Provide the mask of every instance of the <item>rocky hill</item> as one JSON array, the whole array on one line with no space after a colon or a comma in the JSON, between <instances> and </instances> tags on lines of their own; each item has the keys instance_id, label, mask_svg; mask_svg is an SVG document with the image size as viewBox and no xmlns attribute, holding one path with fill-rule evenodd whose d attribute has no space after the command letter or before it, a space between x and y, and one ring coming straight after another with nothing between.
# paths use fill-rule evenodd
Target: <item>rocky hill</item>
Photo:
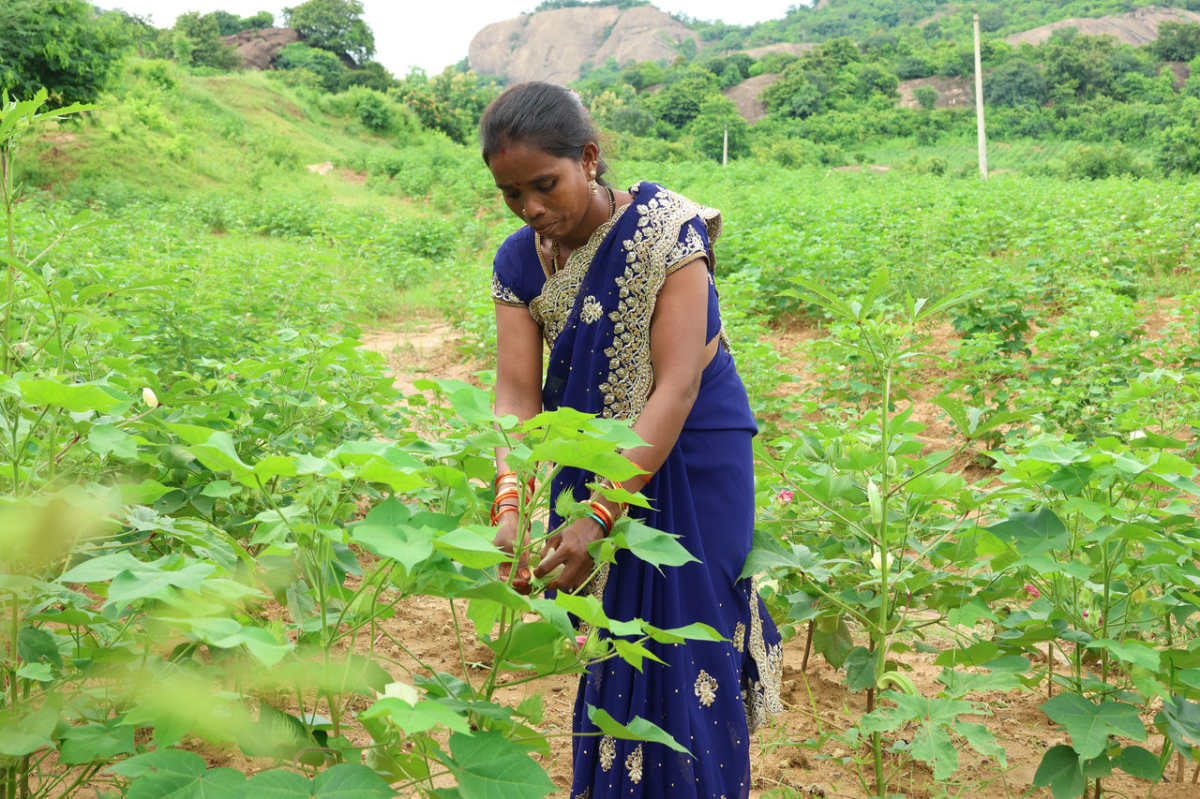
<instances>
[{"instance_id":1,"label":"rocky hill","mask_svg":"<svg viewBox=\"0 0 1200 799\"><path fill-rule=\"evenodd\" d=\"M1200 22L1200 13L1182 9L1151 6L1138 9L1124 14L1093 18L1069 18L1008 36L1005 41L1015 46L1025 43L1036 45L1046 42L1055 30L1070 27L1076 28L1080 34L1093 36L1110 35L1125 43L1138 46L1154 41L1158 35L1158 27L1165 22Z\"/></svg>"},{"instance_id":2,"label":"rocky hill","mask_svg":"<svg viewBox=\"0 0 1200 799\"><path fill-rule=\"evenodd\" d=\"M565 83L578 79L583 64L601 65L611 56L620 64L637 61L671 59L677 55L676 44L688 38L697 40L697 35L681 23L651 5L623 9L610 6L557 8L485 26L471 41L468 53L469 66L477 72L504 77L510 84L531 79Z\"/></svg>"}]
</instances>

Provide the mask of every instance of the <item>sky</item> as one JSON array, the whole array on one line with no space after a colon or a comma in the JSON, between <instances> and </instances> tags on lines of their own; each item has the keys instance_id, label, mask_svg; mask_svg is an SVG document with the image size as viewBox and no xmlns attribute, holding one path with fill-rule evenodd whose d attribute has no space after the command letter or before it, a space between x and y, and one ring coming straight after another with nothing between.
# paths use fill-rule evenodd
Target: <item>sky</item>
<instances>
[{"instance_id":1,"label":"sky","mask_svg":"<svg viewBox=\"0 0 1200 799\"><path fill-rule=\"evenodd\" d=\"M537 6L538 0L364 0L364 18L374 34L377 52L375 58L397 77L405 76L412 66L419 66L431 75L467 56L470 39L486 25L510 19ZM282 24L281 8L299 4L302 0L275 4L272 0L97 0L96 5L106 9L116 8L149 19L158 27L171 27L178 15L190 11L208 12L221 9L245 17L264 10L276 13L276 25ZM700 20L722 20L727 23L743 25L783 17L790 6L806 4L801 0L743 0L734 4L723 0L656 0L653 4L665 12L685 14Z\"/></svg>"}]
</instances>

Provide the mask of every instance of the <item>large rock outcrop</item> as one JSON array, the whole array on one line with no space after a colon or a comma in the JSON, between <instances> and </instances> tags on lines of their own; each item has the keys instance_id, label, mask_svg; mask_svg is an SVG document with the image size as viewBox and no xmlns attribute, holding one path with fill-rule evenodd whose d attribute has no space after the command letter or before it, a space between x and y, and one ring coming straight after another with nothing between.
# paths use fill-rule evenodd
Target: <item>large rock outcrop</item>
<instances>
[{"instance_id":1,"label":"large rock outcrop","mask_svg":"<svg viewBox=\"0 0 1200 799\"><path fill-rule=\"evenodd\" d=\"M232 46L241 59L243 68L263 70L270 69L273 61L280 51L289 44L300 41L296 30L288 28L264 28L243 31L230 36L221 37L221 41Z\"/></svg>"},{"instance_id":2,"label":"large rock outcrop","mask_svg":"<svg viewBox=\"0 0 1200 799\"><path fill-rule=\"evenodd\" d=\"M503 77L510 83L533 80L567 83L578 79L583 64L602 65L611 57L620 65L638 61L672 59L676 54L675 45L688 37L698 42L698 36L681 23L652 6L640 6L622 10L614 6L557 8L485 26L471 41L468 53L469 66L477 72Z\"/></svg>"},{"instance_id":3,"label":"large rock outcrop","mask_svg":"<svg viewBox=\"0 0 1200 799\"><path fill-rule=\"evenodd\" d=\"M1138 46L1157 40L1159 26L1165 22L1180 22L1193 23L1200 22L1200 14L1183 9L1148 6L1124 14L1093 18L1070 18L1008 36L1004 41L1015 46L1026 43L1038 45L1048 41L1055 30L1070 27L1076 28L1080 34L1093 36L1110 35L1125 43Z\"/></svg>"}]
</instances>

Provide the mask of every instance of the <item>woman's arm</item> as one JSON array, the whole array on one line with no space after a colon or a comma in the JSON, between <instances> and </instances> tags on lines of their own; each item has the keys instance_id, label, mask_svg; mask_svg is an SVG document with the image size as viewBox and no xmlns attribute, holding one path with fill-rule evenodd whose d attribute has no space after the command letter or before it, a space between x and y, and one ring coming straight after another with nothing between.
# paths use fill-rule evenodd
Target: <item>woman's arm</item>
<instances>
[{"instance_id":1,"label":"woman's arm","mask_svg":"<svg viewBox=\"0 0 1200 799\"><path fill-rule=\"evenodd\" d=\"M542 354L541 331L525 308L496 303L497 339L497 370L495 411L499 414L513 414L523 421L531 418L541 411ZM509 512L504 514L497 523L495 545L511 552L514 547L518 533L518 514ZM519 590L528 590L529 582L528 568L523 557L513 584ZM507 472L508 447L501 447L496 450L497 475ZM499 577L507 581L509 577L509 565L505 563L500 566Z\"/></svg>"},{"instance_id":2,"label":"woman's arm","mask_svg":"<svg viewBox=\"0 0 1200 799\"><path fill-rule=\"evenodd\" d=\"M632 427L647 444L624 452L637 464L652 473L662 466L675 444L697 396L705 363L708 290L707 259L699 258L669 274L657 298L650 330L651 359L654 371L654 386L642 412ZM572 591L581 585L593 567L587 546L604 535L603 529L592 519L582 519L548 541L556 551L541 562L535 574L541 578L563 563L563 572L547 587ZM648 482L650 475L640 475L621 484L627 489L636 492ZM616 518L616 504L601 500Z\"/></svg>"},{"instance_id":3,"label":"woman's arm","mask_svg":"<svg viewBox=\"0 0 1200 799\"><path fill-rule=\"evenodd\" d=\"M646 442L646 446L625 451L626 455L637 464L652 473L662 466L675 444L697 396L705 364L708 291L707 259L698 258L668 276L657 299L650 329L651 358L654 376L654 386L640 415L632 428ZM631 490L638 490L649 481L649 475L642 475L622 484Z\"/></svg>"}]
</instances>

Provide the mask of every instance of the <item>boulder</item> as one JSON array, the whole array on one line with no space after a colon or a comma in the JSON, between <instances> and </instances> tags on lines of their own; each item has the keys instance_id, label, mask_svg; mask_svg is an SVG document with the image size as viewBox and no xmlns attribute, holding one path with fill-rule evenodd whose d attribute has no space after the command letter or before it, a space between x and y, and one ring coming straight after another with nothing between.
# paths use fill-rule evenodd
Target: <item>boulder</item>
<instances>
[{"instance_id":1,"label":"boulder","mask_svg":"<svg viewBox=\"0 0 1200 799\"><path fill-rule=\"evenodd\" d=\"M232 46L242 61L242 67L248 69L266 70L271 68L272 62L282 49L288 45L299 41L299 36L295 30L288 28L264 28L243 31L230 36L221 37L221 41Z\"/></svg>"},{"instance_id":2,"label":"boulder","mask_svg":"<svg viewBox=\"0 0 1200 799\"><path fill-rule=\"evenodd\" d=\"M512 83L530 80L543 80L563 84L579 79L583 64L601 65L610 57L622 65L638 61L672 59L676 56L675 45L688 37L700 44L697 35L680 22L651 6L639 6L623 10L614 6L588 6L547 10L488 25L471 40L468 53L468 65L477 72L501 77Z\"/></svg>"}]
</instances>

